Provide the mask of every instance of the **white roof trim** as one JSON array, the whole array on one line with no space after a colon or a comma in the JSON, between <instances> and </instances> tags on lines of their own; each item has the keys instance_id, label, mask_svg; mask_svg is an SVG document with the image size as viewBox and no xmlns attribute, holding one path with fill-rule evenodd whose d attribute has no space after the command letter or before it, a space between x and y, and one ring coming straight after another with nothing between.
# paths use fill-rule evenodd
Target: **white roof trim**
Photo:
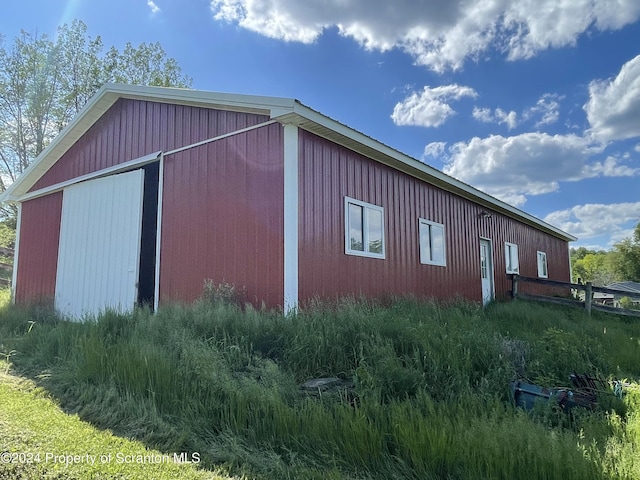
<instances>
[{"instance_id":1,"label":"white roof trim","mask_svg":"<svg viewBox=\"0 0 640 480\"><path fill-rule=\"evenodd\" d=\"M176 88L127 85L119 84L104 84L65 128L57 135L51 143L31 164L7 190L0 195L0 202L9 201L18 202L49 169L99 119L120 98L134 99L236 111L266 115L270 116L272 109L279 112L293 109L294 100L284 98L218 93Z\"/></svg>"},{"instance_id":2,"label":"white roof trim","mask_svg":"<svg viewBox=\"0 0 640 480\"><path fill-rule=\"evenodd\" d=\"M291 123L404 172L501 213L519 220L568 241L573 241L577 238L521 210L514 207L409 156L320 113L291 98L272 97L221 93L176 88L106 84L93 96L76 116L32 163L18 179L0 196L0 201L20 202L31 188L66 151L120 98L125 98L245 112L266 115L282 123Z\"/></svg>"},{"instance_id":3,"label":"white roof trim","mask_svg":"<svg viewBox=\"0 0 640 480\"><path fill-rule=\"evenodd\" d=\"M26 201L60 191L69 186L86 181L111 175L122 173L145 165L159 159L163 152L159 151L154 153L132 160L86 174L46 187L25 194L20 198L20 202Z\"/></svg>"},{"instance_id":4,"label":"white roof trim","mask_svg":"<svg viewBox=\"0 0 640 480\"><path fill-rule=\"evenodd\" d=\"M444 189L511 217L514 217L526 223L542 229L554 235L569 241L576 241L576 237L564 231L471 186L452 177L434 168L326 116L296 101L295 113L297 117L309 120L296 122L295 117L290 114L288 120L296 123L301 127L360 152L377 160ZM352 142L356 142L364 148L353 148ZM334 133L334 135L326 135L325 129ZM335 134L344 139L336 138ZM281 119L286 121L287 117Z\"/></svg>"}]
</instances>

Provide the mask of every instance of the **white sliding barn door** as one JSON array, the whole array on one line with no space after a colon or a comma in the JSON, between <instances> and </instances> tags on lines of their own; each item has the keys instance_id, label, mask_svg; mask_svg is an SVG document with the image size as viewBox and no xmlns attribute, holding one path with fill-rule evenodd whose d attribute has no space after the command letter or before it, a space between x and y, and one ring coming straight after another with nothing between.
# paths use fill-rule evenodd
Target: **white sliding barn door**
<instances>
[{"instance_id":1,"label":"white sliding barn door","mask_svg":"<svg viewBox=\"0 0 640 480\"><path fill-rule=\"evenodd\" d=\"M55 295L55 306L62 313L79 320L85 314L97 314L108 308L123 311L131 311L137 300L137 286L139 275L144 172L139 170L105 177L76 184L64 189Z\"/></svg>"}]
</instances>

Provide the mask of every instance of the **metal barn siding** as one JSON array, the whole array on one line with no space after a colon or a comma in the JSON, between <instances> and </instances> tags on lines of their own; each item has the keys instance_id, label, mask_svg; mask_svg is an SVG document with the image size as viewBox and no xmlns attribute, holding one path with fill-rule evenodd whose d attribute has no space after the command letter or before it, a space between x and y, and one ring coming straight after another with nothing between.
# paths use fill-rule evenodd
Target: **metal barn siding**
<instances>
[{"instance_id":1,"label":"metal barn siding","mask_svg":"<svg viewBox=\"0 0 640 480\"><path fill-rule=\"evenodd\" d=\"M210 278L215 284L225 282L245 290L248 300L258 305L263 303L272 308L283 304L283 127L277 123L165 157L164 162L160 255L160 303L173 300L191 301L202 295L205 280Z\"/></svg>"},{"instance_id":2,"label":"metal barn siding","mask_svg":"<svg viewBox=\"0 0 640 480\"><path fill-rule=\"evenodd\" d=\"M144 171L139 169L130 172L105 177L73 185L64 189L55 295L55 308L62 313L76 319L82 318L85 314L96 315L108 308L124 312L133 309L137 300L137 290L142 221L142 208Z\"/></svg>"},{"instance_id":3,"label":"metal barn siding","mask_svg":"<svg viewBox=\"0 0 640 480\"><path fill-rule=\"evenodd\" d=\"M33 191L89 173L141 157L156 151L168 151L263 122L268 120L268 116L130 99L119 99L49 170L29 191Z\"/></svg>"},{"instance_id":4,"label":"metal barn siding","mask_svg":"<svg viewBox=\"0 0 640 480\"><path fill-rule=\"evenodd\" d=\"M300 298L302 302L315 296L331 299L342 295L357 295L374 296L409 293L434 298L449 298L460 296L476 301L482 300L479 247L481 236L492 240L495 293L497 297L507 296L511 286L505 270L504 241L518 244L521 275L537 276L536 251L546 251L549 267L549 279L569 280L569 267L567 243L518 221L356 153L313 134L300 130L300 258ZM345 255L344 196L384 207L386 259ZM420 264L418 230L419 217L445 225L446 267ZM483 212L491 213L491 218L485 218Z\"/></svg>"},{"instance_id":5,"label":"metal barn siding","mask_svg":"<svg viewBox=\"0 0 640 480\"><path fill-rule=\"evenodd\" d=\"M15 289L15 298L18 303L40 302L53 303L54 298L62 203L62 191L53 194L24 202L21 207L21 213L18 256L17 263L18 268Z\"/></svg>"}]
</instances>

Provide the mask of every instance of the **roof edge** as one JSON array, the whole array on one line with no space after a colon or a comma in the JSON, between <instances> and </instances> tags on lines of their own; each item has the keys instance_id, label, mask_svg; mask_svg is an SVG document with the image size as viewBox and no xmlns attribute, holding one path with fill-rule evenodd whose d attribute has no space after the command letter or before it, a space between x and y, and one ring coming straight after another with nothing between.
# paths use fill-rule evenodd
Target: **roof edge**
<instances>
[{"instance_id":1,"label":"roof edge","mask_svg":"<svg viewBox=\"0 0 640 480\"><path fill-rule=\"evenodd\" d=\"M18 202L63 154L120 98L133 99L231 110L266 115L271 117L293 111L295 100L291 98L272 97L226 93L220 93L182 88L146 86L108 83L101 86L70 122L56 136L53 140L31 163L24 171L0 196L0 202Z\"/></svg>"},{"instance_id":2,"label":"roof edge","mask_svg":"<svg viewBox=\"0 0 640 480\"><path fill-rule=\"evenodd\" d=\"M443 172L335 120L297 101L296 102L294 114L334 132L363 146L365 151L376 151L380 153L379 157L385 157L395 162L391 167L402 170L406 173L435 184L439 187L509 216L517 218L525 223L542 229L548 233L569 242L578 240L578 238L532 215L490 195ZM311 131L322 136L322 129L316 129ZM292 121L292 115L289 115L282 120ZM347 147L353 149L352 142L345 142ZM305 128L306 123L298 121L300 127ZM390 164L382 158L377 158L383 163ZM406 168L399 168L398 163Z\"/></svg>"},{"instance_id":3,"label":"roof edge","mask_svg":"<svg viewBox=\"0 0 640 480\"><path fill-rule=\"evenodd\" d=\"M266 115L282 123L293 123L306 130L342 144L346 147L360 152L394 168L434 184L439 187L541 229L552 235L567 241L576 241L576 237L530 214L508 204L387 145L321 113L292 98L222 93L181 88L131 85L107 83L103 85L89 100L68 125L64 127L51 143L31 164L7 190L0 195L0 202L18 202L46 172L118 99L123 98L241 111Z\"/></svg>"}]
</instances>

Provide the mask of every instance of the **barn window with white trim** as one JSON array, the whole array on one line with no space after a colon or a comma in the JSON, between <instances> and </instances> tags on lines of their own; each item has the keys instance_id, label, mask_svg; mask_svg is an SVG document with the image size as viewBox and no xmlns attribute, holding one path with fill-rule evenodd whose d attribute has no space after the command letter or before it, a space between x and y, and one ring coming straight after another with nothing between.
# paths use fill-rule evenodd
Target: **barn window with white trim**
<instances>
[{"instance_id":1,"label":"barn window with white trim","mask_svg":"<svg viewBox=\"0 0 640 480\"><path fill-rule=\"evenodd\" d=\"M547 261L547 257L545 252L539 251L537 253L537 261L538 277L543 278L548 278Z\"/></svg>"},{"instance_id":2,"label":"barn window with white trim","mask_svg":"<svg viewBox=\"0 0 640 480\"><path fill-rule=\"evenodd\" d=\"M345 197L345 253L351 255L364 256L376 258L385 258L384 228L384 211L383 207L360 201L349 197Z\"/></svg>"},{"instance_id":3,"label":"barn window with white trim","mask_svg":"<svg viewBox=\"0 0 640 480\"><path fill-rule=\"evenodd\" d=\"M419 233L420 255L420 262L423 264L446 266L445 241L444 225L424 219L419 219Z\"/></svg>"},{"instance_id":4,"label":"barn window with white trim","mask_svg":"<svg viewBox=\"0 0 640 480\"><path fill-rule=\"evenodd\" d=\"M519 274L518 250L518 246L516 244L505 242L505 250L506 272L508 274Z\"/></svg>"}]
</instances>

